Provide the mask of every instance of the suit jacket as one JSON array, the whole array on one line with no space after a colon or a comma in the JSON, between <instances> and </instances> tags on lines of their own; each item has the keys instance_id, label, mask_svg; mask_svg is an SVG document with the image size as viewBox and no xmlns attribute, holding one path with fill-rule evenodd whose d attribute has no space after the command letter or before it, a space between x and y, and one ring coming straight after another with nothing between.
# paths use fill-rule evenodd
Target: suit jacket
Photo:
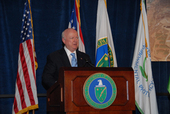
<instances>
[{"instance_id":1,"label":"suit jacket","mask_svg":"<svg viewBox=\"0 0 170 114\"><path fill-rule=\"evenodd\" d=\"M59 69L62 67L71 67L71 65L68 57L64 49L64 48L61 49L56 51L52 53L47 56L47 61L45 66L44 69L42 76L42 83L43 87L47 90L57 81L59 73ZM91 62L90 57L86 54L77 50L76 52L77 56L77 59L78 67L91 67ZM88 61L90 64L85 63Z\"/></svg>"}]
</instances>

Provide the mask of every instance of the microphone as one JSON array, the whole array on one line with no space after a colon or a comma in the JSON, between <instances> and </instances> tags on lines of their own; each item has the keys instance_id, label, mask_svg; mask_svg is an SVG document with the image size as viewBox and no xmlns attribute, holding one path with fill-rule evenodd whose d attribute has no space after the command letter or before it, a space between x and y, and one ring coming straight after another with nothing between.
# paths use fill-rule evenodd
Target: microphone
<instances>
[{"instance_id":1,"label":"microphone","mask_svg":"<svg viewBox=\"0 0 170 114\"><path fill-rule=\"evenodd\" d=\"M85 61L86 62L83 67L85 67L86 64L88 64L92 67L96 67L92 64L91 65L91 61L90 63L86 57L85 59L83 58Z\"/></svg>"}]
</instances>

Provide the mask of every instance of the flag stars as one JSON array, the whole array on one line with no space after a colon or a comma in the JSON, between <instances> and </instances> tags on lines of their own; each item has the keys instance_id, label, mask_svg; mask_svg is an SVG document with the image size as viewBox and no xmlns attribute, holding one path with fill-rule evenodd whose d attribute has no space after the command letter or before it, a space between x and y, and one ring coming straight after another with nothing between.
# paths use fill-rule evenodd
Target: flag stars
<instances>
[{"instance_id":1,"label":"flag stars","mask_svg":"<svg viewBox=\"0 0 170 114\"><path fill-rule=\"evenodd\" d=\"M21 31L21 37L22 41L24 41L28 39L32 38L32 33L31 20L29 8L29 6L27 6L24 12L22 21L23 27L23 29ZM28 5L27 3L26 5Z\"/></svg>"},{"instance_id":2,"label":"flag stars","mask_svg":"<svg viewBox=\"0 0 170 114\"><path fill-rule=\"evenodd\" d=\"M74 25L72 28L75 29Z\"/></svg>"}]
</instances>

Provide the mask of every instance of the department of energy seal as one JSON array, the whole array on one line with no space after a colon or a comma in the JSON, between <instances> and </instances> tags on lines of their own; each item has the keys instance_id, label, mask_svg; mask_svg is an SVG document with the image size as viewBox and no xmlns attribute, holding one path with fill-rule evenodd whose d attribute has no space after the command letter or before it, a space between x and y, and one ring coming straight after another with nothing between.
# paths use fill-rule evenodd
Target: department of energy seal
<instances>
[{"instance_id":1,"label":"department of energy seal","mask_svg":"<svg viewBox=\"0 0 170 114\"><path fill-rule=\"evenodd\" d=\"M83 94L85 99L88 104L94 108L99 109L103 109L109 107L114 101L116 97L117 93L117 91L115 83L110 76L107 75L103 73L95 73L97 74L93 74L87 78L84 84L83 90Z\"/></svg>"}]
</instances>

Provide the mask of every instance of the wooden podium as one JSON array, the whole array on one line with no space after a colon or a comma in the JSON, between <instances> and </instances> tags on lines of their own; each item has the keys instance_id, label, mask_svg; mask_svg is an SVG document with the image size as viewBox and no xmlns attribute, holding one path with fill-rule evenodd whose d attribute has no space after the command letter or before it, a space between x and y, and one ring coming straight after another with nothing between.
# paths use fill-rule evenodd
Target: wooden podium
<instances>
[{"instance_id":1,"label":"wooden podium","mask_svg":"<svg viewBox=\"0 0 170 114\"><path fill-rule=\"evenodd\" d=\"M103 114L132 114L132 113L135 109L135 104L134 85L134 73L132 69L133 68L113 68L107 67L109 68L97 67L87 67L89 68L83 67L78 68L74 67L64 67L66 68L61 68L58 81L47 91L47 112L51 114ZM87 78L91 75L95 74L96 73L104 73L111 77L114 81L116 85L117 89L117 95L113 103L108 107L104 109L96 109L87 104L86 100L84 99L83 92L83 86Z\"/></svg>"}]
</instances>

